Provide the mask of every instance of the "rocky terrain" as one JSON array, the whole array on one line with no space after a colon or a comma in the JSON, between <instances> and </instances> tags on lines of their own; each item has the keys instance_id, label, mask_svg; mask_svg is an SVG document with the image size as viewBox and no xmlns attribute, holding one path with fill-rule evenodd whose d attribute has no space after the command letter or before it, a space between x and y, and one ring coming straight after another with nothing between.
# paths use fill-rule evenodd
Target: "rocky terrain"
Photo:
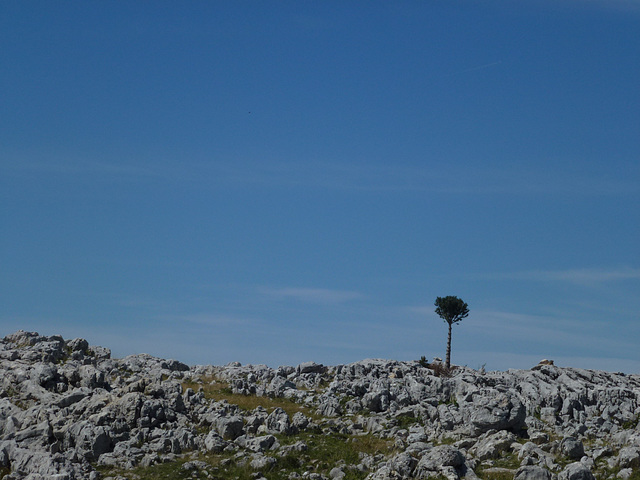
<instances>
[{"instance_id":1,"label":"rocky terrain","mask_svg":"<svg viewBox=\"0 0 640 480\"><path fill-rule=\"evenodd\" d=\"M149 478L274 479L452 479L580 480L613 478L640 479L640 376L540 365L528 370L485 372L462 367L447 371L438 363L365 360L351 364L328 367L311 362L274 369L263 365L189 366L174 360L165 360L142 354L113 360L108 349L89 345L87 341L20 331L0 340L0 479L145 479Z\"/></svg>"}]
</instances>

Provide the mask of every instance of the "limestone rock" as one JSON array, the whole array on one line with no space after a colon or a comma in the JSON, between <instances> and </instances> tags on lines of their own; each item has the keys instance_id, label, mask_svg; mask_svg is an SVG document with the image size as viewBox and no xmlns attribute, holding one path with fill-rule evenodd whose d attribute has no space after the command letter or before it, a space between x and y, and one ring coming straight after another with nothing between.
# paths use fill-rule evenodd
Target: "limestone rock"
<instances>
[{"instance_id":1,"label":"limestone rock","mask_svg":"<svg viewBox=\"0 0 640 480\"><path fill-rule=\"evenodd\" d=\"M425 478L476 479L475 470L513 475L519 480L577 480L590 480L606 473L606 468L619 470L618 477L624 479L640 468L640 376L539 364L530 370L490 372L456 366L448 377L414 362L374 359L330 367L311 362L274 369L263 365L188 366L176 360L164 360L143 353L113 360L107 348L89 345L87 341L20 331L0 339L0 470L8 480L38 479L97 480L96 464L124 469L184 459L188 470L223 477L226 461L253 467L256 480L280 458L316 447L320 436L337 436L341 441L358 442L364 433L369 438L381 437L396 449L362 456L355 464L309 465L303 478L324 480L369 474L369 480ZM225 400L210 397L210 383L227 382L234 393L259 397L262 405L248 412ZM221 460L218 473L193 458L204 452L234 456ZM269 402L294 401L315 414L289 413ZM491 465L500 457L517 458L521 468L507 470ZM297 436L302 430L306 439L281 437L281 446L275 435ZM567 457L577 461L562 469ZM291 471L290 480L303 477Z\"/></svg>"},{"instance_id":2,"label":"limestone rock","mask_svg":"<svg viewBox=\"0 0 640 480\"><path fill-rule=\"evenodd\" d=\"M322 364L318 364L312 361L304 362L298 365L296 369L299 374L312 373L321 373L324 371L324 367Z\"/></svg>"},{"instance_id":3,"label":"limestone rock","mask_svg":"<svg viewBox=\"0 0 640 480\"><path fill-rule=\"evenodd\" d=\"M617 458L617 465L622 468L640 468L640 448L633 446L628 446L621 449Z\"/></svg>"},{"instance_id":4,"label":"limestone rock","mask_svg":"<svg viewBox=\"0 0 640 480\"><path fill-rule=\"evenodd\" d=\"M218 432L223 439L230 440L234 440L240 436L243 432L244 423L241 417L237 416L231 416L229 417L221 417L216 420L216 427Z\"/></svg>"},{"instance_id":5,"label":"limestone rock","mask_svg":"<svg viewBox=\"0 0 640 480\"><path fill-rule=\"evenodd\" d=\"M582 458L584 454L584 448L582 442L573 437L565 437L561 442L560 446L563 454L569 458L574 460L578 460Z\"/></svg>"},{"instance_id":6,"label":"limestone rock","mask_svg":"<svg viewBox=\"0 0 640 480\"><path fill-rule=\"evenodd\" d=\"M558 474L558 480L596 480L590 470L586 466L579 462L575 462L568 465L563 471Z\"/></svg>"},{"instance_id":7,"label":"limestone rock","mask_svg":"<svg viewBox=\"0 0 640 480\"><path fill-rule=\"evenodd\" d=\"M288 435L294 433L296 430L296 428L292 426L288 415L282 408L278 407L267 417L266 422L267 432L275 434L280 433Z\"/></svg>"},{"instance_id":8,"label":"limestone rock","mask_svg":"<svg viewBox=\"0 0 640 480\"><path fill-rule=\"evenodd\" d=\"M542 467L533 465L534 466L524 466L519 468L515 473L514 480L552 480L552 475L549 471Z\"/></svg>"},{"instance_id":9,"label":"limestone rock","mask_svg":"<svg viewBox=\"0 0 640 480\"><path fill-rule=\"evenodd\" d=\"M418 463L416 469L416 476L419 478L427 478L430 476L430 472L442 472L443 467L461 467L464 463L465 459L462 453L455 447L448 445L444 445L440 446L434 447L426 451Z\"/></svg>"}]
</instances>

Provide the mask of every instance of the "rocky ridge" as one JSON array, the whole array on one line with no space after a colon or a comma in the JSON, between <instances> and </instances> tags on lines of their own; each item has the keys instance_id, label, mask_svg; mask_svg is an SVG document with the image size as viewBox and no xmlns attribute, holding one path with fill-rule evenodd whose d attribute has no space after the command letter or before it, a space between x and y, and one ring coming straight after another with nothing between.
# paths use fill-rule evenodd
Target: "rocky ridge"
<instances>
[{"instance_id":1,"label":"rocky ridge","mask_svg":"<svg viewBox=\"0 0 640 480\"><path fill-rule=\"evenodd\" d=\"M167 466L175 469L173 478L364 479L368 480L445 478L450 479L585 480L605 478L640 479L640 376L539 364L530 370L487 372L459 367L448 373L440 365L370 359L346 365L324 366L311 362L274 369L263 365L189 366L175 360L165 360L142 354L113 360L108 349L89 345L87 341L20 331L4 337L0 342L0 479L144 479L145 470ZM331 456L320 457L328 448L333 448Z\"/></svg>"}]
</instances>

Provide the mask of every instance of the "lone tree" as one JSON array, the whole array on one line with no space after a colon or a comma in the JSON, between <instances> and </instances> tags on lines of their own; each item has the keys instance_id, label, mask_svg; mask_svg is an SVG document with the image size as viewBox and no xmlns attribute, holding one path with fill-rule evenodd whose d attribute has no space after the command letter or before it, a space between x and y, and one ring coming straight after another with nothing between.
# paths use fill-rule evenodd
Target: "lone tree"
<instances>
[{"instance_id":1,"label":"lone tree","mask_svg":"<svg viewBox=\"0 0 640 480\"><path fill-rule=\"evenodd\" d=\"M448 325L448 337L446 355L446 368L450 369L451 340L452 332L452 324L456 323L467 317L469 313L468 305L456 296L447 296L445 297L437 297L435 301L436 310L435 311Z\"/></svg>"}]
</instances>

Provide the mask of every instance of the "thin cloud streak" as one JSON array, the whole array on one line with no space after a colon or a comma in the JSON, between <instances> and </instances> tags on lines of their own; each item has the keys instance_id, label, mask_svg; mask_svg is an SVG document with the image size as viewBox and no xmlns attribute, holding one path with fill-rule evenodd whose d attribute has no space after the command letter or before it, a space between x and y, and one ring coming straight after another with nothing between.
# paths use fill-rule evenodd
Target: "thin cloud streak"
<instances>
[{"instance_id":1,"label":"thin cloud streak","mask_svg":"<svg viewBox=\"0 0 640 480\"><path fill-rule=\"evenodd\" d=\"M157 168L135 165L129 165L98 161L20 161L13 164L5 164L3 168L14 171L25 171L33 173L54 173L70 175L110 175L118 177L160 177L171 178L170 172L165 171L161 168Z\"/></svg>"},{"instance_id":2,"label":"thin cloud streak","mask_svg":"<svg viewBox=\"0 0 640 480\"><path fill-rule=\"evenodd\" d=\"M190 314L166 316L157 317L160 319L170 321L177 321L201 325L221 327L253 326L264 323L259 320L238 317L218 314L202 313L197 313L195 314Z\"/></svg>"},{"instance_id":3,"label":"thin cloud streak","mask_svg":"<svg viewBox=\"0 0 640 480\"><path fill-rule=\"evenodd\" d=\"M549 270L529 271L480 275L479 277L496 280L517 280L543 282L563 282L581 285L596 285L606 283L619 281L640 280L640 268L620 267L620 268L602 269L586 269Z\"/></svg>"},{"instance_id":4,"label":"thin cloud streak","mask_svg":"<svg viewBox=\"0 0 640 480\"><path fill-rule=\"evenodd\" d=\"M157 159L153 163L141 164L128 164L88 160L60 160L56 159L38 160L21 159L5 163L0 168L10 171L43 174L55 173L71 175L105 176L119 178L154 178L172 182L222 187L233 187L257 186L267 188L316 188L362 192L423 192L439 194L474 195L537 195L560 194L589 195L623 195L640 193L640 185L634 180L635 172L615 179L608 179L597 176L582 176L577 172L564 173L559 172L513 171L503 168L470 169L466 168L462 170L444 166L435 158L433 167L401 165L368 164L364 165L341 162L318 161L312 162L289 161L217 160L194 160L178 164L167 159ZM455 185L448 181L453 175L456 179Z\"/></svg>"},{"instance_id":5,"label":"thin cloud streak","mask_svg":"<svg viewBox=\"0 0 640 480\"><path fill-rule=\"evenodd\" d=\"M270 296L280 299L293 299L298 301L325 304L339 304L365 298L365 296L359 292L339 290L334 290L318 288L307 288L287 287L285 288L264 288L260 289L261 292Z\"/></svg>"},{"instance_id":6,"label":"thin cloud streak","mask_svg":"<svg viewBox=\"0 0 640 480\"><path fill-rule=\"evenodd\" d=\"M614 352L627 351L632 355L636 350L632 337L621 338L604 336L599 332L606 331L609 326L607 321L602 321L581 317L577 319L562 314L550 315L536 315L505 311L487 310L475 310L463 326L465 335L470 334L475 342L489 342L494 345L521 345L526 343L529 349L544 351L557 351L560 346L563 350L570 349L576 351L609 351ZM406 311L422 315L431 315L435 321L437 317L432 308L425 306L406 307Z\"/></svg>"},{"instance_id":7,"label":"thin cloud streak","mask_svg":"<svg viewBox=\"0 0 640 480\"><path fill-rule=\"evenodd\" d=\"M493 62L469 68L456 72L446 75L448 77L462 74L476 71L497 66L503 63L501 62L503 61L495 61L497 62Z\"/></svg>"},{"instance_id":8,"label":"thin cloud streak","mask_svg":"<svg viewBox=\"0 0 640 480\"><path fill-rule=\"evenodd\" d=\"M580 351L626 351L631 353L635 352L635 343L632 339L609 338L599 333L606 330L608 322L584 319L576 320L563 316L549 316L520 314L511 312L489 311L478 311L475 316L476 322L467 322L466 329L471 330L477 330L479 334L490 335L500 338L507 339L509 344L526 342L538 344L544 350L555 350L561 344L562 348Z\"/></svg>"},{"instance_id":9,"label":"thin cloud streak","mask_svg":"<svg viewBox=\"0 0 640 480\"><path fill-rule=\"evenodd\" d=\"M623 12L628 13L640 14L640 2L637 0L585 0L587 3L602 9L605 10L611 10Z\"/></svg>"},{"instance_id":10,"label":"thin cloud streak","mask_svg":"<svg viewBox=\"0 0 640 480\"><path fill-rule=\"evenodd\" d=\"M638 183L627 178L607 179L595 175L590 176L573 172L564 173L559 172L513 171L504 168L468 169L461 170L454 167L444 167L437 162L433 167L370 164L362 165L321 161L308 163L294 162L245 163L237 162L232 165L223 163L199 164L202 171L198 178L209 178L214 182L228 182L239 185L248 184L269 187L307 187L339 190L391 192L422 192L448 194L547 195L551 194L604 195L636 194L640 192ZM455 184L449 181L453 175L456 179Z\"/></svg>"}]
</instances>

